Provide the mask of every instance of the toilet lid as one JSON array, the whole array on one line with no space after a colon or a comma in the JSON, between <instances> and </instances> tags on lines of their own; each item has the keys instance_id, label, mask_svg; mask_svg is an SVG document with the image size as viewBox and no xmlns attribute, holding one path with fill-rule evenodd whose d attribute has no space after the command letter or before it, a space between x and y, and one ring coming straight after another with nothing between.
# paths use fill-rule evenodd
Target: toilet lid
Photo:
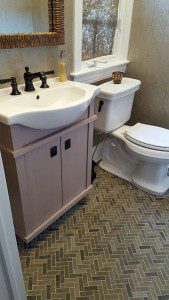
<instances>
[{"instance_id":1,"label":"toilet lid","mask_svg":"<svg viewBox=\"0 0 169 300\"><path fill-rule=\"evenodd\" d=\"M109 100L116 100L120 98L121 99L126 96L136 92L138 90L139 90L141 83L141 81L134 79L124 77L121 84L114 84L112 80L103 84L99 85L99 86L101 90L99 95L97 96L100 98L101 98Z\"/></svg>"},{"instance_id":2,"label":"toilet lid","mask_svg":"<svg viewBox=\"0 0 169 300\"><path fill-rule=\"evenodd\" d=\"M164 151L169 151L169 130L159 127L137 123L137 124L133 126L126 130L125 134L124 134L126 138L127 139L132 142L143 147L144 147L155 150Z\"/></svg>"}]
</instances>

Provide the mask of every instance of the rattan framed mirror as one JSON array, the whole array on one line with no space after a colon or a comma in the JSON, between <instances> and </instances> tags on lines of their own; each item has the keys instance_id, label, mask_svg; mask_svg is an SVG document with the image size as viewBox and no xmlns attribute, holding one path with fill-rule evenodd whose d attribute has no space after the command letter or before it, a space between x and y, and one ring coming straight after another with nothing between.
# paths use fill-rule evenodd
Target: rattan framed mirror
<instances>
[{"instance_id":1,"label":"rattan framed mirror","mask_svg":"<svg viewBox=\"0 0 169 300\"><path fill-rule=\"evenodd\" d=\"M46 6L48 17L48 27L49 31L47 32L42 32L20 33L15 33L5 34L0 32L0 49L23 48L30 47L45 46L60 45L64 44L64 0L44 0L47 1Z\"/></svg>"}]
</instances>

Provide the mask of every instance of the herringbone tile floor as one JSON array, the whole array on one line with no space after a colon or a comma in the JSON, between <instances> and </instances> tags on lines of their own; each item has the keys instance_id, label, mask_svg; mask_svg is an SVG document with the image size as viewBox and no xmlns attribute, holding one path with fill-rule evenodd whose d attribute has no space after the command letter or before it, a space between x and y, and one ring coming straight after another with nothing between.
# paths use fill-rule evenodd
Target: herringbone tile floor
<instances>
[{"instance_id":1,"label":"herringbone tile floor","mask_svg":"<svg viewBox=\"0 0 169 300\"><path fill-rule=\"evenodd\" d=\"M18 243L26 288L29 300L45 300L49 299L66 300L93 300L138 299L165 300L169 299L169 193L163 197L157 198L142 191L127 182L98 169L93 191L68 213L27 246L18 239Z\"/></svg>"}]
</instances>

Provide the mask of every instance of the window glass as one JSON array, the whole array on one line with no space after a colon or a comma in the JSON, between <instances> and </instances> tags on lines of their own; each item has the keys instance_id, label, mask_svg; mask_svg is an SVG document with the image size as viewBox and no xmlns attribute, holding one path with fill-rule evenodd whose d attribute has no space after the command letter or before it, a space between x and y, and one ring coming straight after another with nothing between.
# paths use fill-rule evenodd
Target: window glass
<instances>
[{"instance_id":1,"label":"window glass","mask_svg":"<svg viewBox=\"0 0 169 300\"><path fill-rule=\"evenodd\" d=\"M111 55L113 52L114 39L116 31L118 14L118 10L119 0L83 0L83 33L82 54L83 60L86 60L106 55Z\"/></svg>"}]
</instances>

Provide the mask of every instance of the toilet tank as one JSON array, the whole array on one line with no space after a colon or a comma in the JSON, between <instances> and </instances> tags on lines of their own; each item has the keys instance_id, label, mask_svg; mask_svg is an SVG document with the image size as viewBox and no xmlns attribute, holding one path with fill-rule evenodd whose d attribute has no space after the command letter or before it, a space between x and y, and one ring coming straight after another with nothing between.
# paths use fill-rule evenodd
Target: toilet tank
<instances>
[{"instance_id":1,"label":"toilet tank","mask_svg":"<svg viewBox=\"0 0 169 300\"><path fill-rule=\"evenodd\" d=\"M107 133L115 130L123 125L130 119L135 93L140 87L141 81L134 79L127 78L123 78L122 83L120 84L115 84L111 81L103 84L99 86L101 88L101 92L95 99L95 114L97 115L97 119L95 123L95 129Z\"/></svg>"}]
</instances>

